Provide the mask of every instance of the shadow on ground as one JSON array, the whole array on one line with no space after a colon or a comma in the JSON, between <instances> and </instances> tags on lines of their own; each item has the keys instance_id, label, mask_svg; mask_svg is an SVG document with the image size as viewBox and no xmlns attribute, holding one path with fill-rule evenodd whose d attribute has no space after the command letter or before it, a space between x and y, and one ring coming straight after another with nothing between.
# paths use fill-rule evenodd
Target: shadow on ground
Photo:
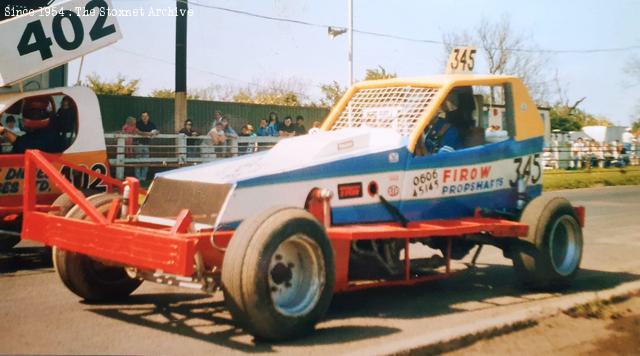
<instances>
[{"instance_id":1,"label":"shadow on ground","mask_svg":"<svg viewBox=\"0 0 640 356\"><path fill-rule=\"evenodd\" d=\"M612 288L623 283L640 279L639 275L588 270L583 270L571 288L560 293L539 293L523 291L517 284L510 266L479 266L448 280L411 287L383 288L338 295L334 299L326 319L328 323L321 324L315 333L305 338L276 345L291 346L337 344L360 340L371 339L400 332L398 328L385 326L384 318L403 319L427 318L528 302L574 293ZM235 350L250 352L275 352L274 345L256 341L236 326L219 295L215 297L202 294L149 294L133 295L125 305L90 305L88 310L103 316L208 342ZM369 318L373 320L357 325L335 325L345 319Z\"/></svg>"},{"instance_id":2,"label":"shadow on ground","mask_svg":"<svg viewBox=\"0 0 640 356\"><path fill-rule=\"evenodd\" d=\"M25 270L32 270L52 267L51 252L50 248L42 246L36 247L15 247L7 251L0 251L0 273L10 273Z\"/></svg>"}]
</instances>

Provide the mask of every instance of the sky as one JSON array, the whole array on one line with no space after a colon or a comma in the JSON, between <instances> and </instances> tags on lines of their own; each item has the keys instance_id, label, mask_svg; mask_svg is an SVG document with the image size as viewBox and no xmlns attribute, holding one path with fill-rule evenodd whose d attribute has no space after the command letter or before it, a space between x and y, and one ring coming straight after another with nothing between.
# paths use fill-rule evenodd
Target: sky
<instances>
[{"instance_id":1,"label":"sky","mask_svg":"<svg viewBox=\"0 0 640 356\"><path fill-rule=\"evenodd\" d=\"M637 46L631 50L610 52L549 54L546 68L551 77L556 71L570 102L586 97L579 107L590 113L605 116L617 125L628 125L640 112L640 85L627 77L624 71L625 64L634 56L640 57L640 23L637 19L640 9L640 0L596 1L548 1L468 0L446 1L416 0L354 0L354 29L419 39L442 41L443 34L473 29L482 18L495 22L504 16L508 18L515 32L527 35L533 47L558 50L593 49ZM293 80L303 86L313 100L320 97L320 85L336 80L344 86L348 82L347 35L330 39L326 28L273 21L192 5L193 15L188 18L188 89L196 89L216 85L253 86L275 80ZM114 79L120 74L130 79L140 79L140 95L146 95L154 89L174 87L174 63L175 18L168 16L118 17L124 38L120 42L86 56L80 77L96 72L104 79ZM354 33L354 69L356 80L364 77L366 69L380 66L401 76L422 76L442 73L443 69L443 45L377 37ZM193 2L255 13L262 15L300 20L312 23L347 27L347 0L193 0ZM111 0L116 9L144 8L147 13L151 9L175 8L176 2L171 0ZM75 82L80 67L78 59L70 64L69 81ZM483 68L476 68L476 73L484 73Z\"/></svg>"}]
</instances>

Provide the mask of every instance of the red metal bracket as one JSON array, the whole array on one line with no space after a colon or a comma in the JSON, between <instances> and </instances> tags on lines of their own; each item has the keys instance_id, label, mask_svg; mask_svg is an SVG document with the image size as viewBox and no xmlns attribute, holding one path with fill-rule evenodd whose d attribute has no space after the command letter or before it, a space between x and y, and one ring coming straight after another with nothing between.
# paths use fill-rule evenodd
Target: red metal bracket
<instances>
[{"instance_id":1,"label":"red metal bracket","mask_svg":"<svg viewBox=\"0 0 640 356\"><path fill-rule=\"evenodd\" d=\"M193 221L191 211L188 209L182 209L178 215L176 219L176 223L170 230L172 234L187 233L189 230Z\"/></svg>"},{"instance_id":2,"label":"red metal bracket","mask_svg":"<svg viewBox=\"0 0 640 356\"><path fill-rule=\"evenodd\" d=\"M24 214L36 211L36 187L35 187L37 175L36 169L38 168L44 172L54 184L60 188L74 203L78 205L91 220L99 224L107 224L106 218L91 204L86 200L84 194L72 185L47 159L43 153L37 150L27 150L25 154L24 188L23 201ZM70 165L75 169L74 165Z\"/></svg>"}]
</instances>

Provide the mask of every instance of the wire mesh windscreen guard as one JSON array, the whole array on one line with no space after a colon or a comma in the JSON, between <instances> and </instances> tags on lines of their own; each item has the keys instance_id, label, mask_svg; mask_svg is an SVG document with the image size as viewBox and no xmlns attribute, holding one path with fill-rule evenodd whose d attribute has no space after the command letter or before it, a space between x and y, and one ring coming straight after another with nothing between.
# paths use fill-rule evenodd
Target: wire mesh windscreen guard
<instances>
[{"instance_id":1,"label":"wire mesh windscreen guard","mask_svg":"<svg viewBox=\"0 0 640 356\"><path fill-rule=\"evenodd\" d=\"M361 89L354 94L330 130L337 130L350 127L394 128L400 135L409 136L418 122L434 99L440 88L401 86L397 87L371 88Z\"/></svg>"}]
</instances>

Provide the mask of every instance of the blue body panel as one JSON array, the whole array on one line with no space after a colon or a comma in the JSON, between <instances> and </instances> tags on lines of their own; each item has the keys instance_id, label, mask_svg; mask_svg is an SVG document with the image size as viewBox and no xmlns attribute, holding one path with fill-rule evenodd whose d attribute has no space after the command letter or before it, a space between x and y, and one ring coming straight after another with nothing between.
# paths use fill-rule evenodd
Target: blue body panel
<instances>
[{"instance_id":1,"label":"blue body panel","mask_svg":"<svg viewBox=\"0 0 640 356\"><path fill-rule=\"evenodd\" d=\"M543 137L539 137L522 141L509 140L455 151L419 157L414 157L405 147L397 149L344 159L286 172L254 178L237 182L237 189L264 185L317 180L325 178L334 178L337 183L341 177L389 172L398 172L402 174L407 171L481 164L539 153L543 147ZM445 219L472 216L475 208L502 209L515 209L517 198L516 190L506 182L501 182L502 189L487 192L480 189L478 193L425 199L396 200L391 202L409 220ZM389 221L395 220L382 204L367 204L342 207L333 207L332 212L332 220L334 224L344 224ZM527 190L529 198L533 198L541 194L542 187L539 183L535 185L530 185ZM390 160L390 154L397 155L397 160ZM237 222L233 222L225 226L234 226Z\"/></svg>"}]
</instances>

